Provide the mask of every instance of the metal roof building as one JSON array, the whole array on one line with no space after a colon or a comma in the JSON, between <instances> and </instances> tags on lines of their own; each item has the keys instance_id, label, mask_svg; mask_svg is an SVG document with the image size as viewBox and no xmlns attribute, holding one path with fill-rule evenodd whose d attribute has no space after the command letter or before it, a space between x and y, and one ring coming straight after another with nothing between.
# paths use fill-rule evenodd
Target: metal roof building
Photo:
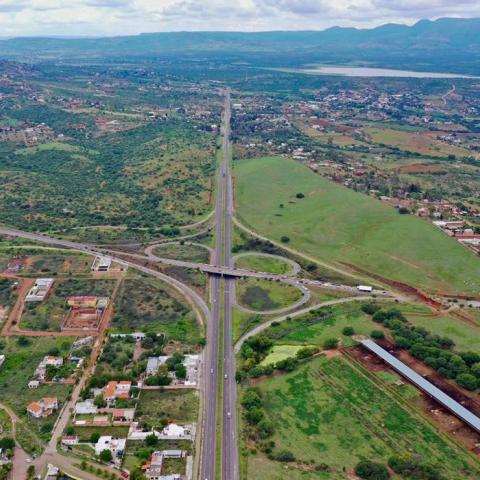
<instances>
[{"instance_id":1,"label":"metal roof building","mask_svg":"<svg viewBox=\"0 0 480 480\"><path fill-rule=\"evenodd\" d=\"M456 401L406 365L377 344L371 340L362 340L362 345L378 356L387 363L399 373L418 387L478 432L480 433L480 418L475 415Z\"/></svg>"}]
</instances>

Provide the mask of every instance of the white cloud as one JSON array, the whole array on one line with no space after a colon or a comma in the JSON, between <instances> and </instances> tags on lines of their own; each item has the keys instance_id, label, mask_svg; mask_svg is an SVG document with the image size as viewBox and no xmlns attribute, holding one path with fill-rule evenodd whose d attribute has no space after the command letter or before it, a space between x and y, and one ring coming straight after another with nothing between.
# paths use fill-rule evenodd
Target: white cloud
<instances>
[{"instance_id":1,"label":"white cloud","mask_svg":"<svg viewBox=\"0 0 480 480\"><path fill-rule=\"evenodd\" d=\"M370 27L388 22L412 23L421 18L437 18L441 16L480 16L480 2L476 0L2 0L0 0L0 36L39 35L105 35L130 34L144 32L182 30L233 30L237 31L321 29L335 25Z\"/></svg>"}]
</instances>

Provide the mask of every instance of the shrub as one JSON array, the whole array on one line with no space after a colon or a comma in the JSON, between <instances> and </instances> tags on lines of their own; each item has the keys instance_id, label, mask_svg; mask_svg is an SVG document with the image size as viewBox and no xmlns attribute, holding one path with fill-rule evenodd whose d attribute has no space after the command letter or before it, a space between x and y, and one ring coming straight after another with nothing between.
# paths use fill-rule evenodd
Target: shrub
<instances>
[{"instance_id":1,"label":"shrub","mask_svg":"<svg viewBox=\"0 0 480 480\"><path fill-rule=\"evenodd\" d=\"M363 304L361 308L363 312L369 315L374 315L379 309L380 311L380 306L373 303L369 303L367 304Z\"/></svg>"},{"instance_id":2,"label":"shrub","mask_svg":"<svg viewBox=\"0 0 480 480\"><path fill-rule=\"evenodd\" d=\"M287 236L282 236L280 240L281 240L282 243L288 243L290 240L291 239Z\"/></svg>"},{"instance_id":3,"label":"shrub","mask_svg":"<svg viewBox=\"0 0 480 480\"><path fill-rule=\"evenodd\" d=\"M297 193L296 196L297 199L301 199L305 197L305 195L304 194L300 192L301 193Z\"/></svg>"},{"instance_id":4,"label":"shrub","mask_svg":"<svg viewBox=\"0 0 480 480\"><path fill-rule=\"evenodd\" d=\"M106 449L102 451L101 451L99 455L100 460L101 460L105 462L111 462L113 458L112 455L111 451L107 449Z\"/></svg>"},{"instance_id":5,"label":"shrub","mask_svg":"<svg viewBox=\"0 0 480 480\"><path fill-rule=\"evenodd\" d=\"M351 336L355 333L354 328L350 326L343 327L342 334L346 336Z\"/></svg>"},{"instance_id":6,"label":"shrub","mask_svg":"<svg viewBox=\"0 0 480 480\"><path fill-rule=\"evenodd\" d=\"M291 462L295 461L295 457L291 451L287 450L283 450L274 456L275 460L282 462Z\"/></svg>"},{"instance_id":7,"label":"shrub","mask_svg":"<svg viewBox=\"0 0 480 480\"><path fill-rule=\"evenodd\" d=\"M100 437L100 434L97 432L93 432L90 436L90 443L97 443Z\"/></svg>"},{"instance_id":8,"label":"shrub","mask_svg":"<svg viewBox=\"0 0 480 480\"><path fill-rule=\"evenodd\" d=\"M370 335L371 337L372 338L376 340L383 340L385 337L385 335L383 331L379 330L373 330Z\"/></svg>"},{"instance_id":9,"label":"shrub","mask_svg":"<svg viewBox=\"0 0 480 480\"><path fill-rule=\"evenodd\" d=\"M356 475L363 479L368 480L386 480L390 478L389 472L385 466L379 463L373 462L369 460L361 460L355 467L355 471Z\"/></svg>"},{"instance_id":10,"label":"shrub","mask_svg":"<svg viewBox=\"0 0 480 480\"><path fill-rule=\"evenodd\" d=\"M327 350L337 348L338 344L338 340L335 338L327 338L323 343L323 348Z\"/></svg>"}]
</instances>

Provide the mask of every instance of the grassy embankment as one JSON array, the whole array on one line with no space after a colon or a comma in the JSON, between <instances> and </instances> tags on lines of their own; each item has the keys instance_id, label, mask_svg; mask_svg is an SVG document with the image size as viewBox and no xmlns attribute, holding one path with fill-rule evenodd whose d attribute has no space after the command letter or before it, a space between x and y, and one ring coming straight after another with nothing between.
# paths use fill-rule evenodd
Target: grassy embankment
<instances>
[{"instance_id":1,"label":"grassy embankment","mask_svg":"<svg viewBox=\"0 0 480 480\"><path fill-rule=\"evenodd\" d=\"M320 177L298 162L278 157L263 158L239 161L235 167L238 217L246 224L259 233L279 242L282 236L290 237L289 246L333 265L346 269L343 262L352 264L373 273L434 292L455 293L478 293L480 289L480 264L473 254L424 220L410 215L400 215L396 210L362 194L357 193ZM303 193L306 198L296 198L296 193Z\"/></svg>"}]
</instances>

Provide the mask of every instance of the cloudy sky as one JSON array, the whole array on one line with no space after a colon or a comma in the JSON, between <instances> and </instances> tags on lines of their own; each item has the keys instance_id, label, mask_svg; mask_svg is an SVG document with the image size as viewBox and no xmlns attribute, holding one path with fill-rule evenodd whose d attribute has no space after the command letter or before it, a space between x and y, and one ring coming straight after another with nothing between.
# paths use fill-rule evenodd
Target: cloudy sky
<instances>
[{"instance_id":1,"label":"cloudy sky","mask_svg":"<svg viewBox=\"0 0 480 480\"><path fill-rule=\"evenodd\" d=\"M445 16L480 17L480 0L475 0L0 0L0 36L53 35L119 35L158 31L199 30L234 30L238 31L322 29L333 25L369 27L389 22L413 23L420 18L436 18Z\"/></svg>"}]
</instances>

